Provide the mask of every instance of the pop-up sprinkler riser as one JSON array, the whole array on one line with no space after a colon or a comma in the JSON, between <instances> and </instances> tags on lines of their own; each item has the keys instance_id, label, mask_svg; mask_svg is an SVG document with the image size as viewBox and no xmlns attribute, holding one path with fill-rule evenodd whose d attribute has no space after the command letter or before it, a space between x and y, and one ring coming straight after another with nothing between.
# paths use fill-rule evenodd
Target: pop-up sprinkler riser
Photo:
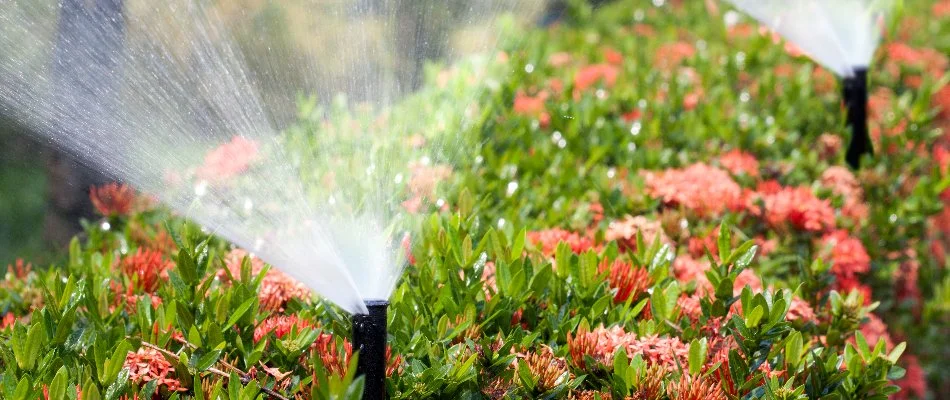
<instances>
[{"instance_id":1,"label":"pop-up sprinkler riser","mask_svg":"<svg viewBox=\"0 0 950 400\"><path fill-rule=\"evenodd\" d=\"M867 84L867 68L855 68L853 75L843 79L843 98L847 112L847 123L851 130L851 141L846 153L846 161L851 167L856 169L860 167L861 157L866 154L873 154L873 149L870 140L867 119L868 89Z\"/></svg>"},{"instance_id":2,"label":"pop-up sprinkler riser","mask_svg":"<svg viewBox=\"0 0 950 400\"><path fill-rule=\"evenodd\" d=\"M389 302L385 300L365 300L367 314L354 314L352 318L352 334L354 350L358 351L357 370L357 376L364 377L364 385L363 400L379 400L385 398L385 394L387 331L387 310Z\"/></svg>"}]
</instances>

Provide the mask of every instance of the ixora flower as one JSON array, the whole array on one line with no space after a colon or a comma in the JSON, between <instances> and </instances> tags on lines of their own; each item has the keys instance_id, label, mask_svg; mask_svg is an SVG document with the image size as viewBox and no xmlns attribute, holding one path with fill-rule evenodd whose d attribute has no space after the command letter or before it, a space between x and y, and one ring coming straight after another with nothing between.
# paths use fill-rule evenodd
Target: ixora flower
<instances>
[{"instance_id":1,"label":"ixora flower","mask_svg":"<svg viewBox=\"0 0 950 400\"><path fill-rule=\"evenodd\" d=\"M735 175L746 175L755 178L759 176L759 162L752 154L736 149L735 149L720 156L718 160L721 166Z\"/></svg>"},{"instance_id":2,"label":"ixora flower","mask_svg":"<svg viewBox=\"0 0 950 400\"><path fill-rule=\"evenodd\" d=\"M116 216L125 216L131 213L135 199L135 194L133 190L130 186L113 182L100 186L94 186L90 187L90 199L95 209L102 215L107 217Z\"/></svg>"},{"instance_id":3,"label":"ixora flower","mask_svg":"<svg viewBox=\"0 0 950 400\"><path fill-rule=\"evenodd\" d=\"M646 191L651 197L659 199L668 206L681 207L692 211L701 217L717 216L738 203L742 193L740 186L736 183L728 173L720 169L701 163L697 163L683 169L671 169L660 172L644 172Z\"/></svg>"},{"instance_id":4,"label":"ixora flower","mask_svg":"<svg viewBox=\"0 0 950 400\"><path fill-rule=\"evenodd\" d=\"M274 315L264 320L255 328L253 336L254 342L257 343L272 331L278 339L281 338L295 329L299 332L305 329L311 329L315 328L314 324L307 320L298 318L296 315Z\"/></svg>"},{"instance_id":5,"label":"ixora flower","mask_svg":"<svg viewBox=\"0 0 950 400\"><path fill-rule=\"evenodd\" d=\"M783 187L774 181L768 181L760 184L757 191L746 196L746 207L754 215L761 217L773 228L779 228L789 225L800 230L815 232L822 232L833 228L836 224L834 210L829 200L817 198L809 187Z\"/></svg>"},{"instance_id":6,"label":"ixora flower","mask_svg":"<svg viewBox=\"0 0 950 400\"><path fill-rule=\"evenodd\" d=\"M527 237L528 241L538 248L544 256L552 257L555 253L557 247L560 242L564 242L568 244L574 253L580 253L594 248L594 243L592 239L574 232L556 228L547 230L527 232Z\"/></svg>"},{"instance_id":7,"label":"ixora flower","mask_svg":"<svg viewBox=\"0 0 950 400\"><path fill-rule=\"evenodd\" d=\"M692 57L696 54L696 50L694 46L685 42L676 42L667 44L666 44L657 49L654 60L654 64L659 68L667 70L672 68L682 63L683 61Z\"/></svg>"},{"instance_id":8,"label":"ixora flower","mask_svg":"<svg viewBox=\"0 0 950 400\"><path fill-rule=\"evenodd\" d=\"M537 118L542 128L549 126L551 119L550 113L545 110L545 102L549 96L548 91L542 91L534 96L530 96L519 90L515 97L512 109L515 114Z\"/></svg>"},{"instance_id":9,"label":"ixora flower","mask_svg":"<svg viewBox=\"0 0 950 400\"><path fill-rule=\"evenodd\" d=\"M688 346L677 338L661 337L654 335L649 335L638 338L635 333L626 333L619 325L608 329L600 326L592 331L588 331L582 328L574 335L568 334L567 340L572 362L580 369L597 368L586 365L585 356L589 356L600 364L605 365L610 365L616 351L622 349L627 352L628 357L632 357L639 353L648 363L656 364L669 371L676 371L678 366L687 365Z\"/></svg>"},{"instance_id":10,"label":"ixora flower","mask_svg":"<svg viewBox=\"0 0 950 400\"><path fill-rule=\"evenodd\" d=\"M168 270L173 267L173 263L165 258L162 252L150 249L139 248L136 252L123 258L120 264L121 272L130 278L135 288L149 293L154 293L162 282L168 279Z\"/></svg>"},{"instance_id":11,"label":"ixora flower","mask_svg":"<svg viewBox=\"0 0 950 400\"><path fill-rule=\"evenodd\" d=\"M620 72L620 68L615 65L609 64L596 64L587 66L578 71L575 76L574 81L575 97L579 96L580 93L602 81L605 87L611 87L615 84Z\"/></svg>"},{"instance_id":12,"label":"ixora flower","mask_svg":"<svg viewBox=\"0 0 950 400\"><path fill-rule=\"evenodd\" d=\"M695 376L684 373L679 379L667 386L667 394L671 400L726 400L727 398L722 389L721 384L710 377Z\"/></svg>"},{"instance_id":13,"label":"ixora flower","mask_svg":"<svg viewBox=\"0 0 950 400\"><path fill-rule=\"evenodd\" d=\"M124 368L128 369L130 380L139 384L145 384L151 381L156 381L159 388L163 388L172 392L184 392L188 389L178 380L175 369L162 353L154 349L148 348L142 348L135 352L129 352L124 363Z\"/></svg>"},{"instance_id":14,"label":"ixora flower","mask_svg":"<svg viewBox=\"0 0 950 400\"><path fill-rule=\"evenodd\" d=\"M537 390L541 392L545 392L554 388L566 381L570 377L568 371L566 359L555 356L553 351L550 347L542 345L540 350L521 355L518 359L518 363L522 362L526 364L528 369L537 380Z\"/></svg>"},{"instance_id":15,"label":"ixora flower","mask_svg":"<svg viewBox=\"0 0 950 400\"><path fill-rule=\"evenodd\" d=\"M279 312L283 311L284 307L291 299L296 298L306 302L310 301L311 293L308 287L276 269L269 269L261 282L259 293L260 306L262 310ZM243 259L249 255L246 251L239 249L234 249L224 257L225 266L232 276L236 277L240 276ZM251 257L251 273L256 276L264 269L264 262L258 258ZM218 272L218 279L224 279L228 276L223 269Z\"/></svg>"},{"instance_id":16,"label":"ixora flower","mask_svg":"<svg viewBox=\"0 0 950 400\"><path fill-rule=\"evenodd\" d=\"M637 251L636 237L639 232L647 246L655 240L659 240L663 244L671 245L672 242L664 231L661 222L648 219L643 216L628 216L623 219L611 222L608 226L605 236L605 240L618 242L620 249L624 250Z\"/></svg>"},{"instance_id":17,"label":"ixora flower","mask_svg":"<svg viewBox=\"0 0 950 400\"><path fill-rule=\"evenodd\" d=\"M606 273L610 288L616 291L614 297L614 302L619 304L625 302L632 297L635 300L643 294L651 287L653 283L646 268L639 267L635 267L629 263L618 259L612 263L608 263L605 259L599 266L601 273Z\"/></svg>"},{"instance_id":18,"label":"ixora flower","mask_svg":"<svg viewBox=\"0 0 950 400\"><path fill-rule=\"evenodd\" d=\"M240 136L235 136L230 141L215 148L206 154L203 165L199 167L196 173L197 177L201 179L213 182L227 180L243 173L248 170L251 164L259 158L259 144L257 141Z\"/></svg>"}]
</instances>

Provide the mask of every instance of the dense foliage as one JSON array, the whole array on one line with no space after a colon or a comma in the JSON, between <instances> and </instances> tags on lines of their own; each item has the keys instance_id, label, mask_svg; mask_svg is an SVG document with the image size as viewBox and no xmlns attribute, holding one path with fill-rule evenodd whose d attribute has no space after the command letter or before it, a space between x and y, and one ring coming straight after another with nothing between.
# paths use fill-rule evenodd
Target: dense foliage
<instances>
[{"instance_id":1,"label":"dense foliage","mask_svg":"<svg viewBox=\"0 0 950 400\"><path fill-rule=\"evenodd\" d=\"M412 151L438 142L439 156L409 163L401 195L409 231L402 241L409 265L390 302L389 392L392 398L595 398L668 399L921 398L946 393L950 286L944 255L950 240L950 213L944 211L950 128L950 88L945 86L950 46L950 3L908 4L892 25L872 72L871 122L876 152L857 173L842 166L845 128L835 78L768 33L714 2L640 2L628 0L594 10L576 3L563 23L544 30L517 31L498 56L431 70L428 86L381 116L301 105L300 122L284 136L300 152L320 151L315 137L334 137L337 129L413 133L384 143ZM93 202L104 216L73 241L67 262L43 270L18 261L0 284L2 323L0 397L18 399L193 397L359 398L347 317L284 274L154 206L124 186L106 186L93 191ZM255 165L233 160L241 151L228 147L230 176Z\"/></svg>"}]
</instances>

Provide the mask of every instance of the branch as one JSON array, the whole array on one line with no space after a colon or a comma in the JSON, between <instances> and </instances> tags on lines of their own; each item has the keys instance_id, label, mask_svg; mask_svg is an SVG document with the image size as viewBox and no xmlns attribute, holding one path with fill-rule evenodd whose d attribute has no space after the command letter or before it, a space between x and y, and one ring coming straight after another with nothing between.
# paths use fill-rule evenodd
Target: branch
<instances>
[{"instance_id":1,"label":"branch","mask_svg":"<svg viewBox=\"0 0 950 400\"><path fill-rule=\"evenodd\" d=\"M153 344L143 341L141 341L143 346L157 351L167 356L177 358L179 362L183 362L178 355ZM290 399L271 389L261 386L260 389L272 398L283 400L290 400ZM231 375L214 367L209 367L207 371L229 380ZM251 380L247 375L228 363L230 368L234 369L238 372L240 372L241 377L240 379L242 384L245 384Z\"/></svg>"}]
</instances>

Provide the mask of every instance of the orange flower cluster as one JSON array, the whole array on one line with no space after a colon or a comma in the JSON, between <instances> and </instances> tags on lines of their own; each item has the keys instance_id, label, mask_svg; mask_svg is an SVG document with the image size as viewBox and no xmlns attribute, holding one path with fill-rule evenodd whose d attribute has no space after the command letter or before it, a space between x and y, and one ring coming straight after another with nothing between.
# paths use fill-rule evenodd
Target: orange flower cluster
<instances>
[{"instance_id":1,"label":"orange flower cluster","mask_svg":"<svg viewBox=\"0 0 950 400\"><path fill-rule=\"evenodd\" d=\"M129 352L124 363L124 368L129 370L129 379L138 384L144 384L151 381L157 381L157 385L173 392L183 392L188 390L181 382L174 378L176 376L175 369L162 353L154 349L148 348L142 348L135 352Z\"/></svg>"},{"instance_id":2,"label":"orange flower cluster","mask_svg":"<svg viewBox=\"0 0 950 400\"><path fill-rule=\"evenodd\" d=\"M106 217L119 216L126 216L131 213L135 199L135 194L130 186L113 182L100 186L90 186L90 200L97 212Z\"/></svg>"},{"instance_id":3,"label":"orange flower cluster","mask_svg":"<svg viewBox=\"0 0 950 400\"><path fill-rule=\"evenodd\" d=\"M644 174L647 192L651 197L661 199L667 206L677 206L693 211L700 217L709 217L718 215L738 204L742 194L741 188L728 173L720 169L701 163L697 163L683 169L671 169L660 172L649 172Z\"/></svg>"},{"instance_id":4,"label":"orange flower cluster","mask_svg":"<svg viewBox=\"0 0 950 400\"><path fill-rule=\"evenodd\" d=\"M295 298L308 302L311 298L311 293L309 288L280 271L271 268L261 282L259 293L260 306L261 310L276 312L282 312L288 301ZM224 257L226 267L233 277L240 277L243 258L249 255L246 251L239 249L234 249ZM251 274L258 275L264 268L264 262L254 256L251 260ZM218 273L219 279L226 279L227 275L223 270Z\"/></svg>"},{"instance_id":5,"label":"orange flower cluster","mask_svg":"<svg viewBox=\"0 0 950 400\"><path fill-rule=\"evenodd\" d=\"M346 376L348 363L353 353L353 349L352 345L345 337L340 345L338 345L334 336L330 334L322 333L317 338L312 347L316 357L320 358L325 368L327 373L341 377ZM386 353L387 363L386 376L390 377L399 370L402 363L402 359L400 355L393 356L391 348L387 346Z\"/></svg>"},{"instance_id":6,"label":"orange flower cluster","mask_svg":"<svg viewBox=\"0 0 950 400\"><path fill-rule=\"evenodd\" d=\"M259 144L257 141L240 136L234 136L230 142L222 144L206 154L203 165L198 168L195 175L200 179L206 180L214 182L227 180L243 173L249 169L252 163L258 159L259 155Z\"/></svg>"},{"instance_id":7,"label":"orange flower cluster","mask_svg":"<svg viewBox=\"0 0 950 400\"><path fill-rule=\"evenodd\" d=\"M561 379L568 370L566 360L560 357L556 357L550 347L542 345L539 351L529 353L520 357L518 362L524 362L531 372L533 376L537 378L537 390L543 392L553 389L568 378Z\"/></svg>"},{"instance_id":8,"label":"orange flower cluster","mask_svg":"<svg viewBox=\"0 0 950 400\"><path fill-rule=\"evenodd\" d=\"M537 118L541 127L545 127L549 126L551 119L550 113L545 110L545 102L548 97L548 93L544 90L534 96L530 96L521 91L516 94L514 101L513 108L514 113L530 117Z\"/></svg>"},{"instance_id":9,"label":"orange flower cluster","mask_svg":"<svg viewBox=\"0 0 950 400\"><path fill-rule=\"evenodd\" d=\"M719 382L710 377L694 376L687 374L683 374L678 380L667 387L667 394L671 400L726 400L727 398Z\"/></svg>"},{"instance_id":10,"label":"orange flower cluster","mask_svg":"<svg viewBox=\"0 0 950 400\"><path fill-rule=\"evenodd\" d=\"M441 182L449 178L452 174L452 168L446 165L435 165L433 166L423 163L414 162L409 164L410 176L408 186L410 198L402 203L403 207L410 213L416 213L420 211L424 201L435 197L437 185Z\"/></svg>"},{"instance_id":11,"label":"orange flower cluster","mask_svg":"<svg viewBox=\"0 0 950 400\"><path fill-rule=\"evenodd\" d=\"M654 60L654 65L664 70L669 70L683 62L683 61L692 57L696 54L696 50L694 46L685 42L676 42L663 45L656 50Z\"/></svg>"}]
</instances>

